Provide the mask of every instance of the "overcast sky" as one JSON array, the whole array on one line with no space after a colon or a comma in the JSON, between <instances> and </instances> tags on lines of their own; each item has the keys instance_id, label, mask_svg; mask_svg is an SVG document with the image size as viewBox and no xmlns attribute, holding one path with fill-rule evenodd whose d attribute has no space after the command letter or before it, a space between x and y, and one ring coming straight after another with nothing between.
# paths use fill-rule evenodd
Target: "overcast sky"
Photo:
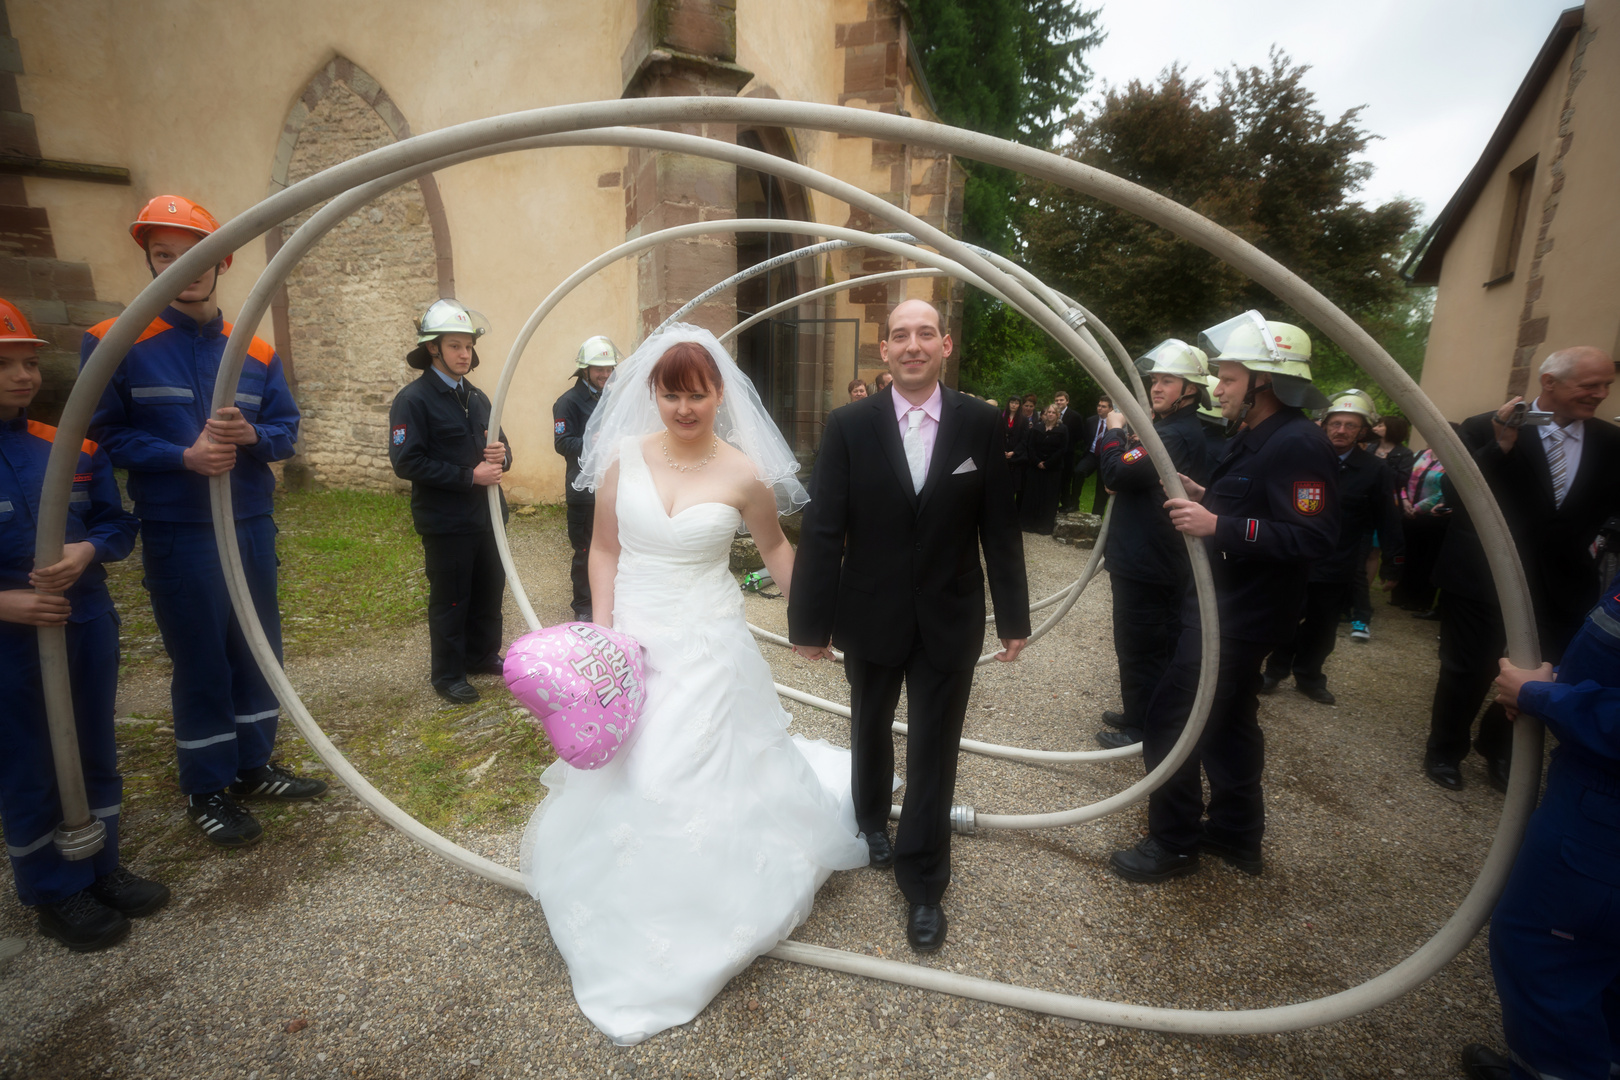
<instances>
[{"instance_id":1,"label":"overcast sky","mask_svg":"<svg viewBox=\"0 0 1620 1080\"><path fill-rule=\"evenodd\" d=\"M1425 222L1438 213L1472 167L1561 11L1573 5L1569 0L1233 0L1103 0L1099 22L1108 39L1084 58L1095 74L1091 99L1104 83L1122 86L1134 79L1149 81L1178 60L1192 77L1209 77L1231 64L1264 66L1273 42L1311 69L1304 79L1329 119L1362 104L1362 128L1384 137L1371 143L1366 157L1377 167L1362 196L1374 204L1402 194L1422 201Z\"/></svg>"}]
</instances>

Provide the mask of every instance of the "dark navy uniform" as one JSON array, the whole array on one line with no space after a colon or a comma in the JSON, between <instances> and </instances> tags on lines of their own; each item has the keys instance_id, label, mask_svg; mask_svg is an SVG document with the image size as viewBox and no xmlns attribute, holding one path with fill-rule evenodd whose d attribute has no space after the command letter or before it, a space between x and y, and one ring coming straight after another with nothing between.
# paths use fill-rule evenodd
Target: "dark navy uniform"
<instances>
[{"instance_id":1,"label":"dark navy uniform","mask_svg":"<svg viewBox=\"0 0 1620 1080\"><path fill-rule=\"evenodd\" d=\"M586 425L600 398L600 392L592 387L583 370L573 386L556 400L553 410L555 451L566 461L565 492L568 536L572 550L571 575L573 590L572 608L577 618L591 618L591 596L588 575L588 557L593 535L595 504L595 492L575 490L572 483L579 473L579 458L583 450L583 436Z\"/></svg>"},{"instance_id":2,"label":"dark navy uniform","mask_svg":"<svg viewBox=\"0 0 1620 1080\"><path fill-rule=\"evenodd\" d=\"M1207 836L1231 849L1258 855L1265 823L1261 787L1264 751L1257 715L1260 666L1267 652L1291 637L1304 596L1309 563L1332 552L1339 530L1336 457L1326 435L1297 408L1287 407L1232 439L1226 457L1214 467L1201 503L1218 518L1216 532L1206 540L1216 589L1221 637L1217 684L1210 715L1198 744L1182 767L1150 797L1149 822L1152 837L1171 854L1192 854L1198 846L1204 809L1199 769L1207 775L1211 790ZM1187 588L1175 657L1147 708L1143 760L1149 772L1166 757L1185 726L1197 687L1201 655L1200 618L1195 590Z\"/></svg>"},{"instance_id":3,"label":"dark navy uniform","mask_svg":"<svg viewBox=\"0 0 1620 1080\"><path fill-rule=\"evenodd\" d=\"M431 683L442 689L464 679L468 673L499 672L505 578L496 545L486 489L473 483L473 471L483 460L491 411L490 398L464 378L455 389L431 366L396 395L390 411L390 461L397 476L410 482L413 526L422 538L429 589L428 612L431 648ZM506 502L500 493L503 521L507 519Z\"/></svg>"},{"instance_id":4,"label":"dark navy uniform","mask_svg":"<svg viewBox=\"0 0 1620 1080\"><path fill-rule=\"evenodd\" d=\"M1291 673L1300 689L1325 689L1328 682L1322 666L1335 647L1341 613L1350 605L1356 581L1365 584L1365 551L1375 529L1381 540L1386 576L1396 579L1404 562L1401 515L1395 496L1394 479L1386 463L1365 449L1354 447L1339 462L1337 479L1341 512L1340 531L1332 554L1310 566L1305 600L1295 637L1272 652L1266 666L1266 676L1280 681Z\"/></svg>"},{"instance_id":5,"label":"dark navy uniform","mask_svg":"<svg viewBox=\"0 0 1620 1080\"><path fill-rule=\"evenodd\" d=\"M1519 690L1519 709L1542 720L1559 742L1551 757L1543 800L1531 818L1511 876L1492 918L1489 951L1503 1011L1503 1026L1514 1060L1513 1077L1610 1077L1612 1062L1620 1061L1620 813L1620 579L1616 578L1565 650L1555 682L1528 682Z\"/></svg>"},{"instance_id":6,"label":"dark navy uniform","mask_svg":"<svg viewBox=\"0 0 1620 1080\"><path fill-rule=\"evenodd\" d=\"M118 832L122 787L117 767L113 720L119 656L118 622L101 563L123 559L132 549L139 522L123 509L108 455L87 440L78 455L64 543L92 542L96 558L65 595L71 605L66 640L80 755L91 813L107 825L103 850L85 861L63 861L52 841L62 819L46 716L36 627L0 621L0 784L0 813L18 895L25 906L65 901L118 867ZM44 472L56 428L20 418L0 424L0 590L29 590Z\"/></svg>"},{"instance_id":7,"label":"dark navy uniform","mask_svg":"<svg viewBox=\"0 0 1620 1080\"><path fill-rule=\"evenodd\" d=\"M1119 668L1125 730L1135 733L1142 729L1147 703L1168 665L1180 631L1181 606L1190 577L1190 560L1183 537L1171 526L1159 475L1146 451L1126 436L1123 428L1105 434L1098 453L1102 483L1116 494L1105 549L1106 565L1111 581L1114 641ZM1195 404L1186 406L1152 421L1177 470L1201 484L1207 481L1211 466Z\"/></svg>"},{"instance_id":8,"label":"dark navy uniform","mask_svg":"<svg viewBox=\"0 0 1620 1080\"><path fill-rule=\"evenodd\" d=\"M128 491L142 525L143 578L173 671L171 689L180 787L186 795L217 792L270 761L278 726L279 704L253 657L232 609L212 524L208 478L186 468L182 456L204 429L230 326L219 314L203 325L171 306L142 333L109 383L88 429L107 451L114 466L128 469ZM268 464L293 456L300 418L277 356L267 343L252 338L233 403L259 435L256 444L239 447L230 477L237 534L248 584L262 628L279 660L281 649L272 495L276 481ZM86 332L80 358L87 359L113 321L108 320Z\"/></svg>"}]
</instances>

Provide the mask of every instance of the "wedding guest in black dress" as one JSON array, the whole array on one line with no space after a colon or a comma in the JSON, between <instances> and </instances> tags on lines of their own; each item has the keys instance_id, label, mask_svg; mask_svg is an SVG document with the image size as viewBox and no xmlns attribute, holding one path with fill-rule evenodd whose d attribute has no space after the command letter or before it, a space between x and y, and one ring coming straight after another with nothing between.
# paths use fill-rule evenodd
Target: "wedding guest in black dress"
<instances>
[{"instance_id":1,"label":"wedding guest in black dress","mask_svg":"<svg viewBox=\"0 0 1620 1080\"><path fill-rule=\"evenodd\" d=\"M1023 490L1019 500L1019 525L1024 532L1051 535L1054 530L1063 477L1063 464L1069 452L1069 434L1055 405L1049 405L1040 420L1031 424L1025 444L1024 455L1026 467Z\"/></svg>"},{"instance_id":2,"label":"wedding guest in black dress","mask_svg":"<svg viewBox=\"0 0 1620 1080\"><path fill-rule=\"evenodd\" d=\"M1022 491L1026 469L1025 447L1034 417L1035 401L1033 394L1022 398L1014 397L1009 404L1008 426L1004 452L1009 465L1011 489L1015 497Z\"/></svg>"}]
</instances>

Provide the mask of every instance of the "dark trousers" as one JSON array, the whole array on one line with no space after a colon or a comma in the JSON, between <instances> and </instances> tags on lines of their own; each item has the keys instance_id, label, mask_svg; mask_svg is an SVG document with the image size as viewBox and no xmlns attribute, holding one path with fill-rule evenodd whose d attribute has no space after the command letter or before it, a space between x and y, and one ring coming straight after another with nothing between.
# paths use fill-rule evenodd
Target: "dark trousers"
<instances>
[{"instance_id":1,"label":"dark trousers","mask_svg":"<svg viewBox=\"0 0 1620 1080\"><path fill-rule=\"evenodd\" d=\"M0 700L4 701L5 720L0 723L0 815L19 899L26 906L62 901L90 886L97 878L117 869L122 783L118 770L113 721L119 654L118 620L112 611L84 623L69 623L65 632L76 729L90 812L107 826L104 848L88 860L64 861L53 842L56 827L63 821L46 718L36 630L30 626L0 622Z\"/></svg>"},{"instance_id":2,"label":"dark trousers","mask_svg":"<svg viewBox=\"0 0 1620 1080\"><path fill-rule=\"evenodd\" d=\"M172 669L171 690L180 790L186 794L205 794L225 788L243 772L269 763L278 729L279 703L257 665L231 605L212 524L144 520L142 524L143 579ZM282 655L277 586L276 526L269 514L236 522L237 538L254 608L278 661Z\"/></svg>"},{"instance_id":3,"label":"dark trousers","mask_svg":"<svg viewBox=\"0 0 1620 1080\"><path fill-rule=\"evenodd\" d=\"M1499 672L1499 660L1506 651L1506 635L1501 611L1496 605L1443 589L1440 594L1441 619L1438 676L1431 712L1431 728L1425 754L1425 763L1457 766L1469 753L1471 727L1485 696ZM1492 702L1481 718L1475 748L1486 758L1506 761L1511 755L1511 725L1502 706ZM1543 661L1558 663L1565 647L1580 627L1545 624L1538 620L1537 631Z\"/></svg>"},{"instance_id":4,"label":"dark trousers","mask_svg":"<svg viewBox=\"0 0 1620 1080\"><path fill-rule=\"evenodd\" d=\"M566 518L569 543L573 552L570 571L573 592L572 609L577 617L584 618L591 612L591 590L588 575L588 557L593 535L595 506L594 501L589 503L568 503L566 507Z\"/></svg>"},{"instance_id":5,"label":"dark trousers","mask_svg":"<svg viewBox=\"0 0 1620 1080\"><path fill-rule=\"evenodd\" d=\"M1620 1046L1620 921L1614 917L1620 902L1620 808L1620 784L1600 770L1574 769L1565 749L1554 753L1543 801L1532 816L1508 882L1492 916L1489 943L1493 973L1501 1002L1506 1042L1516 1058L1512 1076L1525 1080L1531 1075L1519 1062L1530 1065L1543 1077L1609 1077Z\"/></svg>"},{"instance_id":6,"label":"dark trousers","mask_svg":"<svg viewBox=\"0 0 1620 1080\"><path fill-rule=\"evenodd\" d=\"M1431 578L1449 519L1444 515L1418 514L1404 519L1405 560L1400 579L1392 593L1393 602L1404 608L1421 611L1434 607L1436 593Z\"/></svg>"},{"instance_id":7,"label":"dark trousers","mask_svg":"<svg viewBox=\"0 0 1620 1080\"><path fill-rule=\"evenodd\" d=\"M1126 728L1139 730L1143 727L1148 703L1169 665L1181 631L1181 611L1186 590L1185 584L1160 584L1110 574L1113 612L1113 635L1118 665Z\"/></svg>"},{"instance_id":8,"label":"dark trousers","mask_svg":"<svg viewBox=\"0 0 1620 1080\"><path fill-rule=\"evenodd\" d=\"M431 649L431 682L436 686L446 686L464 678L469 670L498 668L502 633L502 606L505 577L492 531L464 534L422 534L429 585L428 612Z\"/></svg>"},{"instance_id":9,"label":"dark trousers","mask_svg":"<svg viewBox=\"0 0 1620 1080\"><path fill-rule=\"evenodd\" d=\"M974 669L941 670L930 665L919 643L902 667L874 664L846 651L844 666L851 693L852 790L857 827L864 833L875 833L886 828L892 802L894 759L892 725L902 683L908 696L905 795L895 845L895 878L904 897L913 904L939 904L950 881L950 816L956 779L959 745Z\"/></svg>"},{"instance_id":10,"label":"dark trousers","mask_svg":"<svg viewBox=\"0 0 1620 1080\"><path fill-rule=\"evenodd\" d=\"M1366 564L1373 548L1371 538L1364 538L1358 550L1358 554L1353 577L1350 582L1351 594L1346 604L1341 607L1341 615L1345 607L1349 609L1352 620L1370 624L1373 613L1371 599L1371 589L1366 572Z\"/></svg>"},{"instance_id":11,"label":"dark trousers","mask_svg":"<svg viewBox=\"0 0 1620 1080\"><path fill-rule=\"evenodd\" d=\"M1065 472L1062 498L1059 509L1065 512L1074 512L1079 509L1079 503L1086 480L1097 471L1099 463L1097 456L1088 452L1080 452L1078 447L1071 447L1071 452L1068 458L1068 467Z\"/></svg>"},{"instance_id":12,"label":"dark trousers","mask_svg":"<svg viewBox=\"0 0 1620 1080\"><path fill-rule=\"evenodd\" d=\"M1265 675L1280 681L1291 674L1300 689L1323 689L1328 683L1322 666L1335 647L1340 616L1351 597L1354 583L1324 583L1312 582L1307 585L1304 609L1294 640L1273 650L1265 666Z\"/></svg>"},{"instance_id":13,"label":"dark trousers","mask_svg":"<svg viewBox=\"0 0 1620 1080\"><path fill-rule=\"evenodd\" d=\"M1264 737L1257 720L1260 666L1268 650L1268 645L1222 637L1215 694L1208 720L1192 753L1176 773L1149 797L1150 834L1166 849L1177 854L1195 851L1201 831L1239 850L1259 852L1264 830L1264 809L1261 785L1264 761ZM1144 765L1149 772L1165 759L1186 725L1197 687L1201 654L1201 632L1196 625L1183 628L1172 663L1148 706L1143 747ZM1200 826L1205 812L1200 771L1209 779L1208 826Z\"/></svg>"}]
</instances>

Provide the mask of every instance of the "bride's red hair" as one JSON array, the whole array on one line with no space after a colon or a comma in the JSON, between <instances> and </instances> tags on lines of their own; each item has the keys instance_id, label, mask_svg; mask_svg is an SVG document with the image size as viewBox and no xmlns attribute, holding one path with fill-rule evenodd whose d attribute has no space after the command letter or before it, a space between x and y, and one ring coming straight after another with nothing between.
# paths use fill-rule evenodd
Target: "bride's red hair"
<instances>
[{"instance_id":1,"label":"bride's red hair","mask_svg":"<svg viewBox=\"0 0 1620 1080\"><path fill-rule=\"evenodd\" d=\"M648 377L648 384L655 394L661 389L687 393L718 392L723 390L723 380L718 366L711 354L700 343L687 341L675 344L666 351L654 365Z\"/></svg>"}]
</instances>

